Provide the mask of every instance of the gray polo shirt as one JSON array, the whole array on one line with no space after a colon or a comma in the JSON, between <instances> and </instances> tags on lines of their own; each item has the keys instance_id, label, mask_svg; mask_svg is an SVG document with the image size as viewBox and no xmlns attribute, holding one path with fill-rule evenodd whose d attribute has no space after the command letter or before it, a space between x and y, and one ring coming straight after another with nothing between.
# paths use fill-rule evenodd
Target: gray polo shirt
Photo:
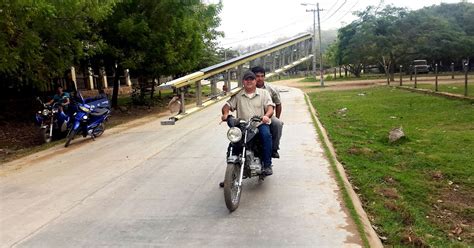
<instances>
[{"instance_id":1,"label":"gray polo shirt","mask_svg":"<svg viewBox=\"0 0 474 248\"><path fill-rule=\"evenodd\" d=\"M231 111L236 111L236 117L241 119L248 120L254 116L263 116L266 111L268 106L275 107L270 95L267 90L257 88L254 94L250 96L246 94L244 89L243 89L231 97L227 102L230 107Z\"/></svg>"},{"instance_id":2,"label":"gray polo shirt","mask_svg":"<svg viewBox=\"0 0 474 248\"><path fill-rule=\"evenodd\" d=\"M275 105L281 105L281 98L279 93L277 89L272 85L268 83L264 82L264 84L262 88L260 89L266 89L269 93Z\"/></svg>"}]
</instances>

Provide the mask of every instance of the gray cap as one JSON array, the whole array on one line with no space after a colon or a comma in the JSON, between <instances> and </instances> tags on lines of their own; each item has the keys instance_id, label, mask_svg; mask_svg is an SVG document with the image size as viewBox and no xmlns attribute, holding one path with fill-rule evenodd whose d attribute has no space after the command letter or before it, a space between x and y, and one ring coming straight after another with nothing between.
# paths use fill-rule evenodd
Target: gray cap
<instances>
[{"instance_id":1,"label":"gray cap","mask_svg":"<svg viewBox=\"0 0 474 248\"><path fill-rule=\"evenodd\" d=\"M251 71L246 71L243 76L242 79L243 80L245 80L249 78L256 79L256 75Z\"/></svg>"}]
</instances>

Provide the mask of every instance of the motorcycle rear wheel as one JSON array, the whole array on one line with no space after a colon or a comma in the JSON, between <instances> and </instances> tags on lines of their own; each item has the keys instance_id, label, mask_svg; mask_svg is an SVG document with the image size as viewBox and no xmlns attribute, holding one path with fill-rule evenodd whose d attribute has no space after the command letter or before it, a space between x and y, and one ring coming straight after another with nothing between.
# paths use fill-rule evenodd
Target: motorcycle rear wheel
<instances>
[{"instance_id":1,"label":"motorcycle rear wheel","mask_svg":"<svg viewBox=\"0 0 474 248\"><path fill-rule=\"evenodd\" d=\"M75 136L76 136L77 130L75 130L71 129L68 134L66 138L65 148L66 147L68 147L70 143Z\"/></svg>"},{"instance_id":2,"label":"motorcycle rear wheel","mask_svg":"<svg viewBox=\"0 0 474 248\"><path fill-rule=\"evenodd\" d=\"M224 184L224 197L226 205L230 212L234 211L238 208L240 200L242 188L243 187L238 185L240 177L240 165L236 165L229 163L227 166L225 175Z\"/></svg>"},{"instance_id":3,"label":"motorcycle rear wheel","mask_svg":"<svg viewBox=\"0 0 474 248\"><path fill-rule=\"evenodd\" d=\"M99 124L95 129L94 127L93 133L94 137L98 137L102 135L103 134L105 130L105 126L104 123Z\"/></svg>"}]
</instances>

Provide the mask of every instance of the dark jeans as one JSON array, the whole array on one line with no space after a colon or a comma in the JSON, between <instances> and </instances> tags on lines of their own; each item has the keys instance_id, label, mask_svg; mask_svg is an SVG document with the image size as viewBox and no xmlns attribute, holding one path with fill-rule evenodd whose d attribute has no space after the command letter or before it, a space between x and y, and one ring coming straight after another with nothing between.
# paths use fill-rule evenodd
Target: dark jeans
<instances>
[{"instance_id":1,"label":"dark jeans","mask_svg":"<svg viewBox=\"0 0 474 248\"><path fill-rule=\"evenodd\" d=\"M272 165L272 156L271 158L272 152L272 136L270 132L270 128L268 124L262 124L258 127L259 130L259 134L262 140L263 152L262 156L264 168L273 166Z\"/></svg>"}]
</instances>

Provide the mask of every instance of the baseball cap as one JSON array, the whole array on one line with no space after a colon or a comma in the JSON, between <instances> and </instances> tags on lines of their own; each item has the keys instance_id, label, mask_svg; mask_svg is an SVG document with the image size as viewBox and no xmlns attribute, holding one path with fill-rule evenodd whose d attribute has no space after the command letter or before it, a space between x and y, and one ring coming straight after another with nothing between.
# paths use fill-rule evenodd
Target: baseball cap
<instances>
[{"instance_id":1,"label":"baseball cap","mask_svg":"<svg viewBox=\"0 0 474 248\"><path fill-rule=\"evenodd\" d=\"M256 79L256 75L251 71L246 71L248 72L245 72L242 78L244 80L251 78L252 79Z\"/></svg>"}]
</instances>

